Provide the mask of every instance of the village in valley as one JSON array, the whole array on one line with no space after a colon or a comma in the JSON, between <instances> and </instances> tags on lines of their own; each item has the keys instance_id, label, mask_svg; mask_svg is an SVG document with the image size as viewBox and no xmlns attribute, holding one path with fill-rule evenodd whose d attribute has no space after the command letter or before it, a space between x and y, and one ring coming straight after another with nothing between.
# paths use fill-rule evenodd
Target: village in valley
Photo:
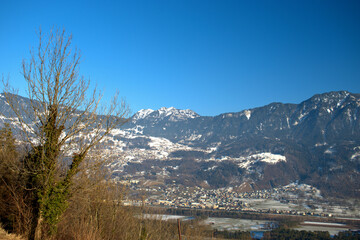
<instances>
[{"instance_id":1,"label":"village in valley","mask_svg":"<svg viewBox=\"0 0 360 240\"><path fill-rule=\"evenodd\" d=\"M283 187L270 189L245 192L240 192L238 188L231 187L214 189L209 189L198 186L192 187L187 187L175 184L167 185L151 185L148 180L143 184L138 180L130 179L128 180L122 180L121 183L127 186L129 194L123 202L126 205L140 206L144 205L148 206L181 209L201 209L261 213L267 213L306 216L331 217L351 217L356 218L360 217L360 212L351 204L338 206L333 203L331 204L322 197L319 190L309 185L293 183Z\"/></svg>"}]
</instances>

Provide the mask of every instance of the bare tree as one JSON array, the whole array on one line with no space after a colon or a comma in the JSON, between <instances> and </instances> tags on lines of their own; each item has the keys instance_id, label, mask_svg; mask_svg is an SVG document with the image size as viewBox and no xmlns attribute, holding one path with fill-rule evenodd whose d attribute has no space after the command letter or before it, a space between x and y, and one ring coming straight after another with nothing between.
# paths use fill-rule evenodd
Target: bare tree
<instances>
[{"instance_id":1,"label":"bare tree","mask_svg":"<svg viewBox=\"0 0 360 240\"><path fill-rule=\"evenodd\" d=\"M16 96L12 94L9 85L5 83L5 95L8 102L15 114L31 148L24 161L26 180L26 188L31 196L32 218L31 230L28 235L28 239L39 239L50 235L56 231L56 226L66 208L74 175L79 171L79 166L84 160L90 149L100 142L111 130L127 121L129 110L124 101L118 101L117 94L106 108L100 106L101 94L96 90L90 91L89 86L90 82L85 80L79 73L80 54L71 47L72 38L63 31L53 29L47 37L40 30L39 37L39 44L37 48L30 51L30 59L22 61L22 73L27 83L27 92L31 105L31 109L24 109L17 101ZM60 167L66 157L69 166L63 171Z\"/></svg>"}]
</instances>

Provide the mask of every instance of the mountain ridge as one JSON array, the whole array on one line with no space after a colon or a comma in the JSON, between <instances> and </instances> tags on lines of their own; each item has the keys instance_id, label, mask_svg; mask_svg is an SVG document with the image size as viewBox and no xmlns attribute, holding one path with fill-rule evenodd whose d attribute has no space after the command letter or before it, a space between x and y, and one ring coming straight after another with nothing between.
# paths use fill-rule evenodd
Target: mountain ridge
<instances>
[{"instance_id":1,"label":"mountain ridge","mask_svg":"<svg viewBox=\"0 0 360 240\"><path fill-rule=\"evenodd\" d=\"M262 189L285 185L297 181L315 186L330 196L337 194L345 196L360 197L360 190L358 186L360 181L360 95L343 90L314 95L298 104L276 102L260 107L212 116L201 116L189 109L161 108L157 110L142 110L134 114L132 120L110 134L107 139L105 153L114 161L110 166L113 170L115 178L132 177L143 179L151 179L155 178L164 183L174 181L180 184L202 184L206 182L211 187L239 186L246 183L257 189ZM4 122L11 122L13 118L4 115L10 112L4 100L0 96L0 128ZM26 98L21 98L22 104L26 104Z\"/></svg>"}]
</instances>

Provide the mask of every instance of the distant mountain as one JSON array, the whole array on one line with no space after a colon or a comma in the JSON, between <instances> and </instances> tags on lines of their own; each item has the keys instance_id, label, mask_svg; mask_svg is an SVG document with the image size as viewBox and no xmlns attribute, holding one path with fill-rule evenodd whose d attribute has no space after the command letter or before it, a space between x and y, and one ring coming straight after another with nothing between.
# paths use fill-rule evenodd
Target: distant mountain
<instances>
[{"instance_id":1,"label":"distant mountain","mask_svg":"<svg viewBox=\"0 0 360 240\"><path fill-rule=\"evenodd\" d=\"M184 110L175 109L174 107L166 108L167 107L163 107L158 110L147 109L143 109L137 112L132 118L133 121L140 121L141 119L145 119L148 121L151 119L158 121L160 120L175 121L185 120L186 119L199 117L199 115L193 111L188 109Z\"/></svg>"},{"instance_id":2,"label":"distant mountain","mask_svg":"<svg viewBox=\"0 0 360 240\"><path fill-rule=\"evenodd\" d=\"M200 116L191 110L181 110L173 108L148 109L137 112L127 124L113 131L107 140L107 156L115 160L111 166L115 177L127 177L152 180L161 184L174 183L189 185L199 185L207 187L235 187L246 184L254 189L272 188L296 181L313 185L322 190L324 194L356 197L360 197L360 95L344 91L316 95L298 104L272 103L262 107L231 113L226 113L211 117ZM3 122L15 123L10 114L10 109L0 94L0 127ZM22 104L27 104L26 98L18 97Z\"/></svg>"}]
</instances>

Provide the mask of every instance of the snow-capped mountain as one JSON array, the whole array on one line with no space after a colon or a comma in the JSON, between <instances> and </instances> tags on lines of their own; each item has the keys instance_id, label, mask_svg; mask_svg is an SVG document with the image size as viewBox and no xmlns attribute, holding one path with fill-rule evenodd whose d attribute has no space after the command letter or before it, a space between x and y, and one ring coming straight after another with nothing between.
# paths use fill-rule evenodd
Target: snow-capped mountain
<instances>
[{"instance_id":1,"label":"snow-capped mountain","mask_svg":"<svg viewBox=\"0 0 360 240\"><path fill-rule=\"evenodd\" d=\"M325 192L360 197L360 95L344 91L316 95L298 104L272 103L262 107L231 113L226 113L211 117L200 116L191 110L182 110L174 108L144 109L136 113L128 123L112 132L105 140L104 156L114 160L112 167L115 177L127 176L148 179L157 179L157 182L175 182L186 185L207 183L211 187L238 186L245 182L256 189L284 186L295 181L315 186ZM11 112L4 98L0 95L0 128L5 121L11 123L13 128L17 128L15 119L10 116ZM28 98L18 97L22 104L28 104Z\"/></svg>"},{"instance_id":2,"label":"snow-capped mountain","mask_svg":"<svg viewBox=\"0 0 360 240\"><path fill-rule=\"evenodd\" d=\"M138 121L142 119L148 119L146 120L152 119L158 121L164 120L173 121L177 121L195 118L200 116L198 114L193 111L188 109L184 110L177 109L173 107L168 108L164 107L161 108L157 110L147 109L143 109L137 112L132 118L133 121Z\"/></svg>"}]
</instances>

